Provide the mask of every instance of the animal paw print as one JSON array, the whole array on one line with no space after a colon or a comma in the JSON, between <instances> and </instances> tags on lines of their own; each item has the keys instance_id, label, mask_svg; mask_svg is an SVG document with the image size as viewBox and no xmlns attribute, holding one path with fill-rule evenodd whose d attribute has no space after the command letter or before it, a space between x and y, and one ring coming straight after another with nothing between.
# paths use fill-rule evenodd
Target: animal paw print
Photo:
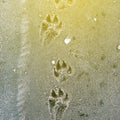
<instances>
[{"instance_id":1,"label":"animal paw print","mask_svg":"<svg viewBox=\"0 0 120 120\"><path fill-rule=\"evenodd\" d=\"M73 5L75 1L73 0L54 0L56 8L61 9L63 9Z\"/></svg>"},{"instance_id":2,"label":"animal paw print","mask_svg":"<svg viewBox=\"0 0 120 120\"><path fill-rule=\"evenodd\" d=\"M42 45L45 46L50 44L52 40L54 40L60 33L62 29L62 23L59 19L57 15L52 16L48 14L46 18L45 17L45 21L44 19L41 25L41 30L40 30L42 37Z\"/></svg>"},{"instance_id":3,"label":"animal paw print","mask_svg":"<svg viewBox=\"0 0 120 120\"><path fill-rule=\"evenodd\" d=\"M55 65L54 70L54 75L57 79L58 82L62 82L67 80L71 75L72 74L72 70L71 66L70 66L63 60L58 60Z\"/></svg>"},{"instance_id":4,"label":"animal paw print","mask_svg":"<svg viewBox=\"0 0 120 120\"><path fill-rule=\"evenodd\" d=\"M48 101L48 106L51 117L52 120L62 120L65 112L69 106L69 102L70 102L68 94L64 92L64 90L60 88L54 88L56 89L52 89L50 93L50 95Z\"/></svg>"}]
</instances>

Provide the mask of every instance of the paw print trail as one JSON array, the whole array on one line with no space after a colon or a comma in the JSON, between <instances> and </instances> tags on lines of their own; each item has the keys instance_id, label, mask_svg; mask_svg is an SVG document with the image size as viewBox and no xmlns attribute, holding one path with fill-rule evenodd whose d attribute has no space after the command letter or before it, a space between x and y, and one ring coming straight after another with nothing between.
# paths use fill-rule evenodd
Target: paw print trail
<instances>
[{"instance_id":1,"label":"paw print trail","mask_svg":"<svg viewBox=\"0 0 120 120\"><path fill-rule=\"evenodd\" d=\"M56 64L54 68L54 75L58 82L62 82L67 80L71 75L72 74L72 70L71 66L70 66L63 60L58 60L56 63Z\"/></svg>"},{"instance_id":2,"label":"paw print trail","mask_svg":"<svg viewBox=\"0 0 120 120\"><path fill-rule=\"evenodd\" d=\"M64 9L73 5L75 1L76 0L54 0L55 6L57 9Z\"/></svg>"},{"instance_id":3,"label":"paw print trail","mask_svg":"<svg viewBox=\"0 0 120 120\"><path fill-rule=\"evenodd\" d=\"M21 44L20 53L18 61L18 77L19 75L18 80L18 89L17 100L17 104L18 112L19 120L26 120L26 116L25 107L26 97L29 91L28 82L29 84L29 79L27 75L27 67L29 59L30 51L30 45L31 47L30 41L28 35L29 37L29 22L27 14L25 12L27 11L24 11L25 9L23 8L23 13L21 20ZM23 1L21 1L21 5L23 5L24 7L25 0Z\"/></svg>"},{"instance_id":4,"label":"paw print trail","mask_svg":"<svg viewBox=\"0 0 120 120\"><path fill-rule=\"evenodd\" d=\"M48 107L51 117L52 120L62 120L64 116L65 111L68 109L70 100L67 92L66 94L63 89L57 87L54 89L52 89L48 98ZM54 75L59 83L63 82L63 81L65 82L69 77L70 75L71 77L72 71L71 65L70 67L64 60L57 60L57 61L54 67Z\"/></svg>"},{"instance_id":5,"label":"paw print trail","mask_svg":"<svg viewBox=\"0 0 120 120\"><path fill-rule=\"evenodd\" d=\"M53 16L48 14L45 19L45 21L44 19L41 25L40 32L40 36L42 37L42 41L41 42L42 46L46 46L50 44L61 32L62 28L62 21L61 23L57 15L53 15Z\"/></svg>"},{"instance_id":6,"label":"paw print trail","mask_svg":"<svg viewBox=\"0 0 120 120\"><path fill-rule=\"evenodd\" d=\"M62 120L65 112L68 108L69 107L69 103L70 101L67 93L65 93L63 89L59 88L54 88L56 89L52 89L50 93L50 95L48 101L48 105L49 111L51 115L51 119L54 120Z\"/></svg>"}]
</instances>

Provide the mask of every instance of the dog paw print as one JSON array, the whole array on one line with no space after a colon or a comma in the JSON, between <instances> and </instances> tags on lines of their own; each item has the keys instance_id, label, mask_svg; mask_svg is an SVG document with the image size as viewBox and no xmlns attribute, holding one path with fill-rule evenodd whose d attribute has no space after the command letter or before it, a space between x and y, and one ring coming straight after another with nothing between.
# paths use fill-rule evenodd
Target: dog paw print
<instances>
[{"instance_id":1,"label":"dog paw print","mask_svg":"<svg viewBox=\"0 0 120 120\"><path fill-rule=\"evenodd\" d=\"M54 88L56 89L52 89L49 96L48 102L48 106L51 117L52 120L62 120L64 116L65 111L66 111L69 106L69 102L70 102L68 94L64 92L64 90L60 88Z\"/></svg>"},{"instance_id":2,"label":"dog paw print","mask_svg":"<svg viewBox=\"0 0 120 120\"><path fill-rule=\"evenodd\" d=\"M58 82L62 82L67 80L71 75L72 74L72 70L71 66L70 66L63 60L58 60L55 65L54 68L54 75L57 79Z\"/></svg>"},{"instance_id":3,"label":"dog paw print","mask_svg":"<svg viewBox=\"0 0 120 120\"><path fill-rule=\"evenodd\" d=\"M44 21L43 19L43 23L42 21L40 32L42 36L42 45L45 46L50 44L51 42L52 41L59 35L62 29L62 23L59 19L57 15L55 15L53 16L48 14L45 19Z\"/></svg>"},{"instance_id":4,"label":"dog paw print","mask_svg":"<svg viewBox=\"0 0 120 120\"><path fill-rule=\"evenodd\" d=\"M55 7L59 9L63 9L73 5L75 1L76 0L54 0L55 4Z\"/></svg>"}]
</instances>

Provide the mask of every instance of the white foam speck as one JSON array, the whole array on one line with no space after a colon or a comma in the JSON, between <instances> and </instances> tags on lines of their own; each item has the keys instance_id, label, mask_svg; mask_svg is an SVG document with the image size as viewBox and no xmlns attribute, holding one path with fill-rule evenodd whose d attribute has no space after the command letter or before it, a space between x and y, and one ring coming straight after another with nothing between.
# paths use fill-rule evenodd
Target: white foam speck
<instances>
[{"instance_id":1,"label":"white foam speck","mask_svg":"<svg viewBox=\"0 0 120 120\"><path fill-rule=\"evenodd\" d=\"M55 59L54 61L53 59L51 63L54 65L55 65L56 61L55 63Z\"/></svg>"},{"instance_id":2,"label":"white foam speck","mask_svg":"<svg viewBox=\"0 0 120 120\"><path fill-rule=\"evenodd\" d=\"M16 72L16 69L13 69L13 72Z\"/></svg>"},{"instance_id":3,"label":"white foam speck","mask_svg":"<svg viewBox=\"0 0 120 120\"><path fill-rule=\"evenodd\" d=\"M97 20L97 18L92 19L96 22Z\"/></svg>"},{"instance_id":4,"label":"white foam speck","mask_svg":"<svg viewBox=\"0 0 120 120\"><path fill-rule=\"evenodd\" d=\"M118 45L117 49L120 50L120 45Z\"/></svg>"},{"instance_id":5,"label":"white foam speck","mask_svg":"<svg viewBox=\"0 0 120 120\"><path fill-rule=\"evenodd\" d=\"M64 42L66 45L70 43L71 42L71 38L67 37L68 38L65 38Z\"/></svg>"}]
</instances>

